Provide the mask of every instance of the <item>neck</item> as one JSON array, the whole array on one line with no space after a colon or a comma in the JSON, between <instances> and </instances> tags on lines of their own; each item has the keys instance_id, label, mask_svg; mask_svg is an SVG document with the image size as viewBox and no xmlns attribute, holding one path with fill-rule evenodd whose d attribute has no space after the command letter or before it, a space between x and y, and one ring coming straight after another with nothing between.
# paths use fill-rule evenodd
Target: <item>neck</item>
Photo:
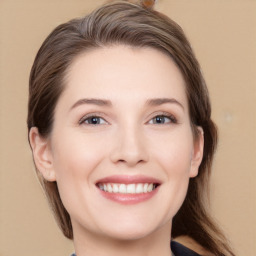
<instances>
[{"instance_id":1,"label":"neck","mask_svg":"<svg viewBox=\"0 0 256 256\"><path fill-rule=\"evenodd\" d=\"M153 232L149 235L138 239L122 240L104 236L100 236L97 234L86 232L81 233L74 229L74 241L76 256L121 256L154 256L152 255L170 256L172 255L170 247L171 231L171 224L168 224Z\"/></svg>"}]
</instances>

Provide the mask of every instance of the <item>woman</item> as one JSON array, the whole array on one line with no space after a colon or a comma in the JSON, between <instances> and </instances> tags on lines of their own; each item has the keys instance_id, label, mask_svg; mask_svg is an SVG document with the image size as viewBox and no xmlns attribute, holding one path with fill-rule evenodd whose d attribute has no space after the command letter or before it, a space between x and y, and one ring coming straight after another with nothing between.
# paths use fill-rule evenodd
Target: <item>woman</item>
<instances>
[{"instance_id":1,"label":"woman","mask_svg":"<svg viewBox=\"0 0 256 256\"><path fill-rule=\"evenodd\" d=\"M139 4L119 0L103 6L86 16L58 26L46 39L38 53L31 71L30 82L28 122L29 138L38 175L63 234L68 238L73 239L77 256L96 255L172 255L234 255L221 232L211 219L207 211L206 202L210 171L217 140L217 134L215 126L211 119L211 108L205 83L200 71L200 67L182 30L177 24L162 14L153 10L153 1L143 1ZM192 241L196 247L189 249L174 241L170 244L171 238L180 241Z\"/></svg>"}]
</instances>

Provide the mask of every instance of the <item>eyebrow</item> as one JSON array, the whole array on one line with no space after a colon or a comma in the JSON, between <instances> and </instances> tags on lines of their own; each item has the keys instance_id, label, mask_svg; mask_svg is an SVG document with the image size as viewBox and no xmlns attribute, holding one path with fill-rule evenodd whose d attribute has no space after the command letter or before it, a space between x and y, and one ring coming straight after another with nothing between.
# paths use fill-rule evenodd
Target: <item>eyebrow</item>
<instances>
[{"instance_id":1,"label":"eyebrow","mask_svg":"<svg viewBox=\"0 0 256 256\"><path fill-rule=\"evenodd\" d=\"M109 107L113 104L108 100L92 98L85 98L78 100L75 104L74 103L70 109L71 110L81 105L87 104L90 105L90 104L100 106L107 106Z\"/></svg>"},{"instance_id":2,"label":"eyebrow","mask_svg":"<svg viewBox=\"0 0 256 256\"><path fill-rule=\"evenodd\" d=\"M156 98L154 99L150 99L146 101L147 105L154 106L156 106L168 103L176 104L182 108L184 111L184 106L177 100L173 98Z\"/></svg>"},{"instance_id":3,"label":"eyebrow","mask_svg":"<svg viewBox=\"0 0 256 256\"><path fill-rule=\"evenodd\" d=\"M100 106L105 106L109 107L113 105L112 104L111 101L103 99L91 98L84 98L79 100L74 104L72 106L70 109L71 110L81 105L87 104L90 105L90 104ZM153 98L155 99L150 99L146 101L146 105L153 106L157 106L168 103L176 104L182 108L184 111L184 107L180 102L173 98Z\"/></svg>"}]
</instances>

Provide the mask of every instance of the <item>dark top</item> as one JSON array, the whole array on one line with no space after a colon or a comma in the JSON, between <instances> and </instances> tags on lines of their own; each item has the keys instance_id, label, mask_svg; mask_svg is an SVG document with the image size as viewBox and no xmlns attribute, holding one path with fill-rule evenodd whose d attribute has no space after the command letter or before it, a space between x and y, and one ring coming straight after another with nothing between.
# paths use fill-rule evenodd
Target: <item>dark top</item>
<instances>
[{"instance_id":1,"label":"dark top","mask_svg":"<svg viewBox=\"0 0 256 256\"><path fill-rule=\"evenodd\" d=\"M188 248L181 244L175 241L171 241L171 248L174 255L175 256L201 256L201 255Z\"/></svg>"},{"instance_id":2,"label":"dark top","mask_svg":"<svg viewBox=\"0 0 256 256\"><path fill-rule=\"evenodd\" d=\"M192 250L179 243L175 241L171 241L171 248L174 255L175 256L202 256ZM77 256L74 254L70 255L73 256Z\"/></svg>"}]
</instances>

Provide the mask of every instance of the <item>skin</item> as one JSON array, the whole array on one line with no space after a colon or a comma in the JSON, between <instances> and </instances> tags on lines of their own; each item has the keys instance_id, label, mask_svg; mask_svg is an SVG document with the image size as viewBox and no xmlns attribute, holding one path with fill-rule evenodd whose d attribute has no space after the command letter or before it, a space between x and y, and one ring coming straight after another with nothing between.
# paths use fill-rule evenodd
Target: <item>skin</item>
<instances>
[{"instance_id":1,"label":"skin","mask_svg":"<svg viewBox=\"0 0 256 256\"><path fill-rule=\"evenodd\" d=\"M56 107L53 129L48 138L41 138L36 127L32 128L30 132L30 139L37 168L47 180L57 182L62 201L70 215L73 227L75 248L77 256L94 255L100 256L111 255L154 255L159 254L163 256L171 255L170 246L172 219L182 204L186 195L189 179L197 175L203 152L203 130L198 126L200 136L195 140L191 128L188 105L185 89L185 83L180 71L170 58L157 50L149 48L134 49L128 46L116 45L89 51L77 57L69 68L64 92L60 97ZM95 184L97 180L108 176L117 175L145 175L158 179L161 183L156 194L148 200L136 204L126 205L103 198ZM99 117L99 124L91 125L87 115ZM88 99L108 100L109 105L99 104L95 101L88 103ZM154 99L172 99L171 102L162 103ZM163 123L157 123L155 116L161 116Z\"/></svg>"}]
</instances>

